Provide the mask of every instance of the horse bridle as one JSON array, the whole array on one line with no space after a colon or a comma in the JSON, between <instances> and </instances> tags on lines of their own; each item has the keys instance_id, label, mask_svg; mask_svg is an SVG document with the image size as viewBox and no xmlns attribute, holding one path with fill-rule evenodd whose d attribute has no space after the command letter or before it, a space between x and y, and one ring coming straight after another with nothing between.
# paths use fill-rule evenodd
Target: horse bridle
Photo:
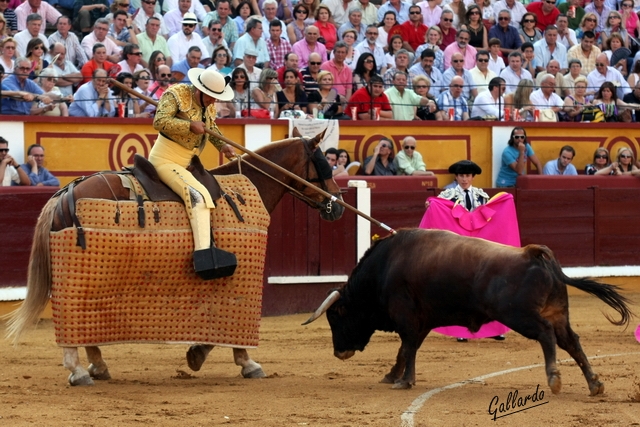
<instances>
[{"instance_id":1,"label":"horse bridle","mask_svg":"<svg viewBox=\"0 0 640 427\"><path fill-rule=\"evenodd\" d=\"M324 180L332 178L332 171L322 153L318 148L312 150L309 146L308 139L303 137L300 138L305 150L305 153L315 169L318 177L313 179L303 178L310 183L319 183L322 190L329 192ZM283 182L254 165L248 162L244 162L248 165L288 189L288 193L318 210L324 209L327 214L331 213L333 208L332 199L326 199L320 202L313 200L300 191ZM242 173L241 169L242 159L240 155L237 156L239 173ZM310 165L307 161L307 178L310 174Z\"/></svg>"}]
</instances>

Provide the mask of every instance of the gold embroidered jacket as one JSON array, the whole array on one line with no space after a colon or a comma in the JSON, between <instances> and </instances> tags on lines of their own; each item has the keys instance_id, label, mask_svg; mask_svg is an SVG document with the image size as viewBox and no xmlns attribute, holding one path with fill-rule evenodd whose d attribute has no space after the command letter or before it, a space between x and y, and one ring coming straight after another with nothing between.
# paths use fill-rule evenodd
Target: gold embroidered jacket
<instances>
[{"instance_id":1,"label":"gold embroidered jacket","mask_svg":"<svg viewBox=\"0 0 640 427\"><path fill-rule=\"evenodd\" d=\"M194 87L187 84L176 84L168 88L159 101L153 124L154 128L171 140L188 149L199 148L203 149L207 138L218 150L226 144L216 137L206 134L198 135L190 131L190 121L203 121L208 129L212 130L221 135L223 135L215 123L216 111L214 104L208 105L203 119L203 109L194 101ZM190 120L181 119L176 117L179 111L186 114Z\"/></svg>"}]
</instances>

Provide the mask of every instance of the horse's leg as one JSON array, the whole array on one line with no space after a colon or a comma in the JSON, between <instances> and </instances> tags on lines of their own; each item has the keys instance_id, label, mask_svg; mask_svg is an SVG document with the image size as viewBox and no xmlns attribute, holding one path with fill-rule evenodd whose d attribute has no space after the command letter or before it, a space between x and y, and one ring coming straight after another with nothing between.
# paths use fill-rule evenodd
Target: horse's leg
<instances>
[{"instance_id":1,"label":"horse's leg","mask_svg":"<svg viewBox=\"0 0 640 427\"><path fill-rule=\"evenodd\" d=\"M242 367L241 372L244 378L265 378L266 376L262 369L260 365L252 360L245 349L233 348L234 360L235 364Z\"/></svg>"},{"instance_id":2,"label":"horse's leg","mask_svg":"<svg viewBox=\"0 0 640 427\"><path fill-rule=\"evenodd\" d=\"M86 370L81 366L79 358L77 347L65 347L63 350L63 366L67 369L71 371L71 373L68 379L69 384L73 386L80 385L94 385L94 383L87 370Z\"/></svg>"},{"instance_id":3,"label":"horse's leg","mask_svg":"<svg viewBox=\"0 0 640 427\"><path fill-rule=\"evenodd\" d=\"M102 357L101 350L96 346L92 346L88 347L85 347L85 349L89 363L88 371L91 377L97 380L107 380L111 379L111 377L107 365Z\"/></svg>"},{"instance_id":4,"label":"horse's leg","mask_svg":"<svg viewBox=\"0 0 640 427\"><path fill-rule=\"evenodd\" d=\"M199 344L197 345L192 345L187 352L186 356L188 365L191 370L196 371L200 370L208 355L214 346L210 345Z\"/></svg>"}]
</instances>

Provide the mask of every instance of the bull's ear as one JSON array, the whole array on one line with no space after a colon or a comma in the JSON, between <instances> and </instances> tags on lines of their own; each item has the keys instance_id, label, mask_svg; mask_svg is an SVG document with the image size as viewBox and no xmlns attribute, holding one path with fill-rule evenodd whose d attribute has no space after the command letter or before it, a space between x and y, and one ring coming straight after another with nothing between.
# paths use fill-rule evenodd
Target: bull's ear
<instances>
[{"instance_id":1,"label":"bull's ear","mask_svg":"<svg viewBox=\"0 0 640 427\"><path fill-rule=\"evenodd\" d=\"M294 126L292 133L292 137L302 137L302 135L296 126L295 128Z\"/></svg>"}]
</instances>

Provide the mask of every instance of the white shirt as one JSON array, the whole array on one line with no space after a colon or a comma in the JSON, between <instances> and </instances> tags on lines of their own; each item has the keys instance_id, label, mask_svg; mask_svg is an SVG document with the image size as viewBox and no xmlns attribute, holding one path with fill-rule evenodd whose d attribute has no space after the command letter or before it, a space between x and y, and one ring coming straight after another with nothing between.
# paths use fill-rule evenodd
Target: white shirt
<instances>
[{"instance_id":1,"label":"white shirt","mask_svg":"<svg viewBox=\"0 0 640 427\"><path fill-rule=\"evenodd\" d=\"M519 84L520 80L525 79L533 80L531 74L526 70L521 68L520 73L520 77L515 73L511 67L507 67L502 70L499 76L505 80L506 84L506 89L505 94L513 92L517 89L517 85Z\"/></svg>"},{"instance_id":2,"label":"white shirt","mask_svg":"<svg viewBox=\"0 0 640 427\"><path fill-rule=\"evenodd\" d=\"M132 74L145 68L141 65L139 64L136 65L135 70L131 70L125 59L121 61L116 64L122 68L118 74L125 72Z\"/></svg>"},{"instance_id":3,"label":"white shirt","mask_svg":"<svg viewBox=\"0 0 640 427\"><path fill-rule=\"evenodd\" d=\"M11 186L12 181L18 184L20 183L20 179L17 171L13 166L9 165L7 165L5 169L4 176L2 182L2 186L7 187L7 186Z\"/></svg>"},{"instance_id":4,"label":"white shirt","mask_svg":"<svg viewBox=\"0 0 640 427\"><path fill-rule=\"evenodd\" d=\"M57 72L59 78L68 75L75 73L79 73L80 72L71 61L65 59L64 69L60 68L56 63L53 63L53 67ZM74 86L72 85L67 85L69 86L59 87L60 93L64 96L72 95Z\"/></svg>"},{"instance_id":5,"label":"white shirt","mask_svg":"<svg viewBox=\"0 0 640 427\"><path fill-rule=\"evenodd\" d=\"M27 30L23 30L14 35L13 38L16 43L16 51L20 54L16 56L25 57L28 43L33 38ZM38 37L41 41L42 40L48 51L50 45L47 38L44 34L43 34L39 32Z\"/></svg>"},{"instance_id":6,"label":"white shirt","mask_svg":"<svg viewBox=\"0 0 640 427\"><path fill-rule=\"evenodd\" d=\"M495 61L490 55L489 59L489 63L488 68L495 73L497 74L495 75L500 75L500 74L505 67L505 65L504 61L501 56L497 56L497 58Z\"/></svg>"},{"instance_id":7,"label":"white shirt","mask_svg":"<svg viewBox=\"0 0 640 427\"><path fill-rule=\"evenodd\" d=\"M520 25L523 17L527 12L525 7L519 0L515 0L513 8L510 8L507 4L505 0L500 0L493 5L493 10L495 17L499 17L499 12L503 10L509 10L511 14L511 18L510 25L516 28L520 28Z\"/></svg>"},{"instance_id":8,"label":"white shirt","mask_svg":"<svg viewBox=\"0 0 640 427\"><path fill-rule=\"evenodd\" d=\"M623 95L631 92L632 91L626 80L619 71L614 68L609 66L607 69L606 75L603 75L596 69L589 73L587 77L588 85L588 91L593 91L597 92L601 85L606 81L612 82L617 88L617 92L618 98L622 98L621 93Z\"/></svg>"},{"instance_id":9,"label":"white shirt","mask_svg":"<svg viewBox=\"0 0 640 427\"><path fill-rule=\"evenodd\" d=\"M114 41L107 37L102 41L98 41L95 36L95 32L91 32L82 39L81 45L88 58L91 59L93 58L93 47L96 43L100 43L105 46L107 55L110 56L116 54L120 54L122 50Z\"/></svg>"},{"instance_id":10,"label":"white shirt","mask_svg":"<svg viewBox=\"0 0 640 427\"><path fill-rule=\"evenodd\" d=\"M141 32L145 32L147 21L150 17L146 15L142 9L139 9L139 11L136 15L134 21L137 27ZM153 17L160 19L160 26L159 35L166 37L169 35L169 31L165 23L164 17L159 13L154 13Z\"/></svg>"},{"instance_id":11,"label":"white shirt","mask_svg":"<svg viewBox=\"0 0 640 427\"><path fill-rule=\"evenodd\" d=\"M530 97L530 101L533 106L537 109L545 109L555 107L563 107L564 104L562 98L554 92L551 93L551 96L547 99L541 89L537 89L531 93Z\"/></svg>"},{"instance_id":12,"label":"white shirt","mask_svg":"<svg viewBox=\"0 0 640 427\"><path fill-rule=\"evenodd\" d=\"M191 5L188 11L195 14L199 21L204 21L206 16L207 12L199 0L192 0ZM168 12L175 10L179 10L178 4L178 0L164 0L163 5L163 10L165 13L165 17Z\"/></svg>"},{"instance_id":13,"label":"white shirt","mask_svg":"<svg viewBox=\"0 0 640 427\"><path fill-rule=\"evenodd\" d=\"M189 40L182 31L180 31L169 38L167 44L171 53L171 57L174 63L180 62L185 59L189 49L193 46L199 47L202 53L202 59L210 58L209 50L207 49L200 36L195 32L191 34Z\"/></svg>"},{"instance_id":14,"label":"white shirt","mask_svg":"<svg viewBox=\"0 0 640 427\"><path fill-rule=\"evenodd\" d=\"M479 116L482 117L486 115L491 115L500 118L500 120L504 120L504 108L505 102L502 96L494 100L492 93L488 90L485 90L475 98L470 116L475 117Z\"/></svg>"},{"instance_id":15,"label":"white shirt","mask_svg":"<svg viewBox=\"0 0 640 427\"><path fill-rule=\"evenodd\" d=\"M562 36L558 35L557 42L558 43L563 44L567 49L567 50L574 45L578 44L575 32L573 29L567 28L568 36L568 37L564 35ZM570 39L572 43L572 45L571 46L568 39Z\"/></svg>"}]
</instances>

